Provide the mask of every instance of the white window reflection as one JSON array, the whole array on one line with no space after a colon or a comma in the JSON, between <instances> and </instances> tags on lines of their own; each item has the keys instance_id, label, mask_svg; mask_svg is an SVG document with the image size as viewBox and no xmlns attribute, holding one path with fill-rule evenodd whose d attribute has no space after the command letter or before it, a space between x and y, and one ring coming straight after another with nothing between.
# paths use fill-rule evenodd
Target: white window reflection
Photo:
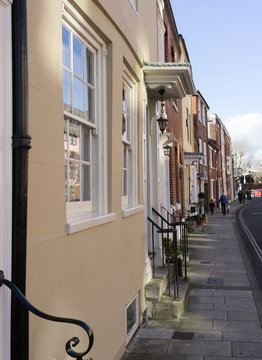
<instances>
[{"instance_id":1,"label":"white window reflection","mask_svg":"<svg viewBox=\"0 0 262 360\"><path fill-rule=\"evenodd\" d=\"M62 31L63 53L63 96L64 108L66 111L76 115L94 124L96 123L95 114L95 104L96 82L96 67L95 54L78 38L63 25Z\"/></svg>"},{"instance_id":2,"label":"white window reflection","mask_svg":"<svg viewBox=\"0 0 262 360\"><path fill-rule=\"evenodd\" d=\"M83 79L83 68L84 70L83 63L83 45L80 40L73 36L73 72L82 79Z\"/></svg>"}]
</instances>

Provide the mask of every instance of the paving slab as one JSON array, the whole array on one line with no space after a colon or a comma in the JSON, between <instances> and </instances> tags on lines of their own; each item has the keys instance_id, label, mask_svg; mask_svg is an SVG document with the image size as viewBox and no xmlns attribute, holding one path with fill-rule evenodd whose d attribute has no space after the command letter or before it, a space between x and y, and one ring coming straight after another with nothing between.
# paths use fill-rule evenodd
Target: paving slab
<instances>
[{"instance_id":1,"label":"paving slab","mask_svg":"<svg viewBox=\"0 0 262 360\"><path fill-rule=\"evenodd\" d=\"M185 311L185 313L183 315L184 318L189 318L189 317L197 319L210 319L227 320L227 311L212 310L198 309L192 310L192 309L189 311Z\"/></svg>"},{"instance_id":2,"label":"paving slab","mask_svg":"<svg viewBox=\"0 0 262 360\"><path fill-rule=\"evenodd\" d=\"M205 304L207 303L202 304L198 304L192 303L194 304L188 304L187 306L187 310L197 310L195 309L203 310L213 310L214 308L214 304L209 304L211 303Z\"/></svg>"},{"instance_id":3,"label":"paving slab","mask_svg":"<svg viewBox=\"0 0 262 360\"><path fill-rule=\"evenodd\" d=\"M260 325L258 322L238 321L232 321L226 320L228 321L220 320L214 320L213 330L218 331L227 331L240 332L253 331L260 331L261 329Z\"/></svg>"},{"instance_id":4,"label":"paving slab","mask_svg":"<svg viewBox=\"0 0 262 360\"><path fill-rule=\"evenodd\" d=\"M146 328L142 328L138 331L137 336L137 338L143 339L141 338L154 339L167 339L165 340L171 339L174 333L174 330L172 329L154 328L155 329Z\"/></svg>"},{"instance_id":5,"label":"paving slab","mask_svg":"<svg viewBox=\"0 0 262 360\"><path fill-rule=\"evenodd\" d=\"M232 297L243 298L253 298L252 292L250 290L246 291L234 290L226 290L220 289L222 290L214 290L214 296L222 296L229 297L234 298Z\"/></svg>"},{"instance_id":6,"label":"paving slab","mask_svg":"<svg viewBox=\"0 0 262 360\"><path fill-rule=\"evenodd\" d=\"M166 353L168 348L169 342L168 340L158 339L140 339L136 339L131 343L127 350L127 352L139 353L148 354L157 353L159 354Z\"/></svg>"},{"instance_id":7,"label":"paving slab","mask_svg":"<svg viewBox=\"0 0 262 360\"><path fill-rule=\"evenodd\" d=\"M189 318L191 319L181 319L178 329L183 330L208 330L212 331L213 327L213 320L204 320Z\"/></svg>"},{"instance_id":8,"label":"paving slab","mask_svg":"<svg viewBox=\"0 0 262 360\"><path fill-rule=\"evenodd\" d=\"M228 311L228 320L232 320L253 321L259 322L259 318L256 311Z\"/></svg>"},{"instance_id":9,"label":"paving slab","mask_svg":"<svg viewBox=\"0 0 262 360\"><path fill-rule=\"evenodd\" d=\"M252 357L250 358L259 357L262 353L262 343L258 343L242 342L233 342L232 344L232 348L233 356L240 357Z\"/></svg>"},{"instance_id":10,"label":"paving slab","mask_svg":"<svg viewBox=\"0 0 262 360\"><path fill-rule=\"evenodd\" d=\"M222 332L210 331L194 331L194 334L193 339L196 340L212 340L221 341L222 339Z\"/></svg>"},{"instance_id":11,"label":"paving slab","mask_svg":"<svg viewBox=\"0 0 262 360\"><path fill-rule=\"evenodd\" d=\"M221 304L225 304L225 297L223 296L215 296L217 297L211 296L190 296L189 299L188 303L190 304L194 303L197 304L204 303Z\"/></svg>"},{"instance_id":12,"label":"paving slab","mask_svg":"<svg viewBox=\"0 0 262 360\"><path fill-rule=\"evenodd\" d=\"M236 309L238 309L240 311L255 311L256 313L256 308L255 304L245 303L246 302L242 300L241 302L239 301L238 305L234 305L233 303L227 303L223 304L219 303L218 304L214 304L214 310L224 310L233 311Z\"/></svg>"},{"instance_id":13,"label":"paving slab","mask_svg":"<svg viewBox=\"0 0 262 360\"><path fill-rule=\"evenodd\" d=\"M191 341L177 340L175 339L170 342L168 349L168 354L174 354L197 355L212 355L231 356L231 342L210 341L192 340Z\"/></svg>"},{"instance_id":14,"label":"paving slab","mask_svg":"<svg viewBox=\"0 0 262 360\"><path fill-rule=\"evenodd\" d=\"M238 342L236 341L245 342L262 342L262 331L251 331L246 330L245 332L222 332L222 339L225 341L229 341L234 342L232 341Z\"/></svg>"}]
</instances>

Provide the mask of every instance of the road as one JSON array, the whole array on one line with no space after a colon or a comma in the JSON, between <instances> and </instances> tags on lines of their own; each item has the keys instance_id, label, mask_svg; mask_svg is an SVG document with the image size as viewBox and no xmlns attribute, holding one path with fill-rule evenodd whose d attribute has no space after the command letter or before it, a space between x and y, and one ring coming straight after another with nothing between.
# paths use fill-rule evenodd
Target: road
<instances>
[{"instance_id":1,"label":"road","mask_svg":"<svg viewBox=\"0 0 262 360\"><path fill-rule=\"evenodd\" d=\"M239 231L241 237L246 248L247 254L250 260L257 279L262 289L262 198L257 198L250 202L249 202L247 206L240 210L239 215L237 219L237 227Z\"/></svg>"}]
</instances>

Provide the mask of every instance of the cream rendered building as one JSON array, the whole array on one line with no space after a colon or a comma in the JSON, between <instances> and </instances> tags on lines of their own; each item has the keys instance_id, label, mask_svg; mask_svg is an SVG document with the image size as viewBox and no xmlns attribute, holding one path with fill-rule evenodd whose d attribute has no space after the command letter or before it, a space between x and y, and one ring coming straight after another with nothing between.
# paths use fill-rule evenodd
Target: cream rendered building
<instances>
[{"instance_id":1,"label":"cream rendered building","mask_svg":"<svg viewBox=\"0 0 262 360\"><path fill-rule=\"evenodd\" d=\"M11 279L11 238L12 198L12 154L11 147L12 125L12 60L11 53L12 49L11 30L11 21L12 1L0 0L0 52L1 56L0 63L0 116L0 182L1 186L0 205L0 269L7 278ZM3 286L0 289L0 360L10 360L10 307L11 309L10 293L8 289Z\"/></svg>"},{"instance_id":2,"label":"cream rendered building","mask_svg":"<svg viewBox=\"0 0 262 360\"><path fill-rule=\"evenodd\" d=\"M162 191L169 173L162 177L163 169L168 170L168 163L162 156L162 140L156 119L160 108L159 90L165 88L165 98L182 98L192 91L192 76L190 66L163 66L164 44L163 1L110 0L28 0L28 48L29 116L32 147L30 153L28 185L27 251L26 296L31 303L44 312L55 316L79 319L89 324L94 333L94 344L87 356L101 360L119 360L127 344L142 320L145 309L144 286L153 277L148 253L151 249L151 234L148 230L147 216L152 214L152 207L159 208L168 195ZM6 172L1 178L5 192L2 196L3 226L1 230L1 269L10 279L11 207L11 190L9 185L11 174L11 129L8 120L11 116L11 73L10 69L11 55L10 37L11 4L8 0L0 0L1 21L1 50L6 49L6 59L1 64L1 74L6 73L4 88L0 90L9 100L2 99L6 117L1 117L1 132L7 135L6 149L1 149L1 160ZM83 352L88 346L88 337L78 326L46 321L30 314L29 331L29 359L68 359L64 344L73 336L79 336L81 342L73 350ZM10 295L2 286L0 292L0 305L4 320L0 333L1 360L9 359Z\"/></svg>"},{"instance_id":3,"label":"cream rendered building","mask_svg":"<svg viewBox=\"0 0 262 360\"><path fill-rule=\"evenodd\" d=\"M143 60L157 61L161 47L158 40L161 32L157 25L162 3L154 0L148 2L131 0L119 1L91 1L29 0L28 5L29 89L30 122L32 139L29 173L27 297L36 306L50 314L80 319L88 323L94 332L94 345L88 355L99 360L119 360L126 346L141 320L145 308L144 295L147 228L143 194L147 161L142 155L147 145L143 136L146 126L144 122L147 115L147 94L143 79ZM73 335L79 335L81 340L75 350L87 348L88 341L87 336L76 327L45 321L30 315L30 359L66 359L64 344Z\"/></svg>"}]
</instances>

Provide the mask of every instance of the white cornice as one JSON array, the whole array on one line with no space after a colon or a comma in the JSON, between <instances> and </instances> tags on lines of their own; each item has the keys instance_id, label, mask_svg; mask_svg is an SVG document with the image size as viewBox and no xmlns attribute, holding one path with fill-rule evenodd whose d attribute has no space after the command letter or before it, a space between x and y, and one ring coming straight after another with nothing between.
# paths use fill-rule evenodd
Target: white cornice
<instances>
[{"instance_id":1,"label":"white cornice","mask_svg":"<svg viewBox=\"0 0 262 360\"><path fill-rule=\"evenodd\" d=\"M159 90L164 88L165 92L163 96L163 100L166 100L170 98L182 98L189 94L195 94L194 85L192 80L192 76L190 64L184 63L163 63L145 63L143 68L145 81L150 97L160 100Z\"/></svg>"}]
</instances>

